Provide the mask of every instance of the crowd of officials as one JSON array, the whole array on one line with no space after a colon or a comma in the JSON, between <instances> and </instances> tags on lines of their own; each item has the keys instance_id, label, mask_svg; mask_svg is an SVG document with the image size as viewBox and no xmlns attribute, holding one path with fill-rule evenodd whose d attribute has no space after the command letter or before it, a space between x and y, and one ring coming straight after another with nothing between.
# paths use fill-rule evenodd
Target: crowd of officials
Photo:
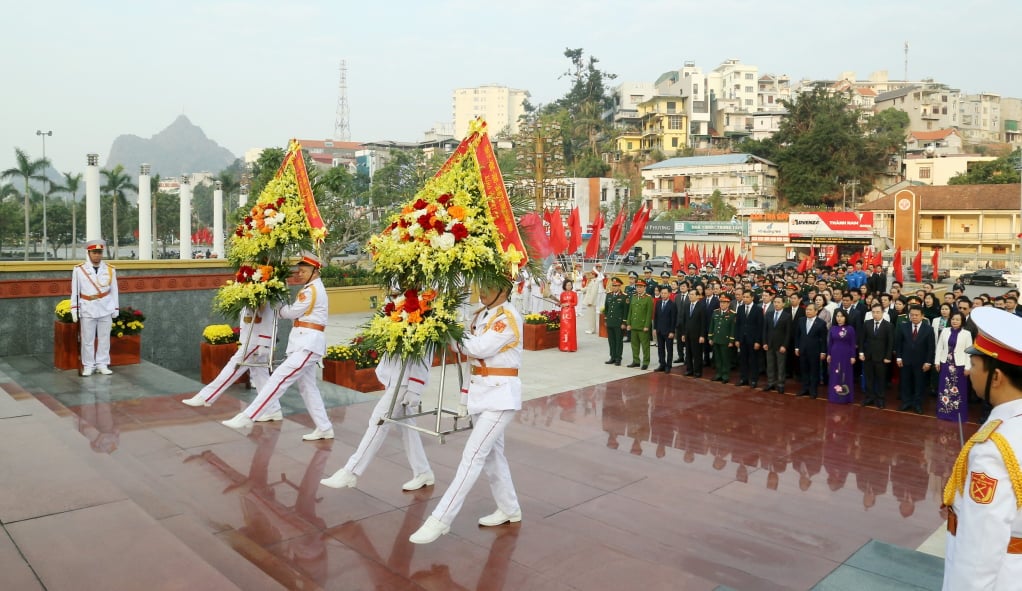
<instances>
[{"instance_id":1,"label":"crowd of officials","mask_svg":"<svg viewBox=\"0 0 1022 591\"><path fill-rule=\"evenodd\" d=\"M556 263L548 273L551 283L577 274L583 291L599 292L599 296L587 298L602 310L608 336L609 364L623 365L625 344L630 343L629 367L668 373L680 370L684 375L784 393L794 377L795 395L816 398L824 387L829 402L885 408L891 383L897 383L898 410L921 413L925 398L936 397L937 417L951 421L967 421L969 400L977 401L969 386L970 358L965 352L977 335L969 314L977 306L994 306L1022 316L1016 289L997 296L965 297L963 285L956 284L944 294L936 293L932 282L909 294L900 282L890 279L882 267L858 263L853 268L846 265L800 272L792 269L775 272L749 272L733 277L717 273L712 265L654 276L649 266L624 278L604 274L600 264L585 273L579 268L567 273ZM656 360L651 359L651 348L656 347Z\"/></svg>"}]
</instances>

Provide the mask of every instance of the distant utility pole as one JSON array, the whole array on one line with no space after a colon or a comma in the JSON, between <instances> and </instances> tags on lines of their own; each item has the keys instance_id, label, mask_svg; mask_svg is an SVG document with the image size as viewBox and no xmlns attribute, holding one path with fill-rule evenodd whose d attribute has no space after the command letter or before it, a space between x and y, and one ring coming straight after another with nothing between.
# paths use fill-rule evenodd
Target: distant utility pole
<instances>
[{"instance_id":1,"label":"distant utility pole","mask_svg":"<svg viewBox=\"0 0 1022 591\"><path fill-rule=\"evenodd\" d=\"M908 63L909 45L907 41L904 44L904 80L907 84L908 80Z\"/></svg>"},{"instance_id":2,"label":"distant utility pole","mask_svg":"<svg viewBox=\"0 0 1022 591\"><path fill-rule=\"evenodd\" d=\"M347 84L346 77L347 71L346 60L340 60L340 74L338 100L335 118L334 139L341 141L350 141L351 137L350 130L350 116L347 92Z\"/></svg>"}]
</instances>

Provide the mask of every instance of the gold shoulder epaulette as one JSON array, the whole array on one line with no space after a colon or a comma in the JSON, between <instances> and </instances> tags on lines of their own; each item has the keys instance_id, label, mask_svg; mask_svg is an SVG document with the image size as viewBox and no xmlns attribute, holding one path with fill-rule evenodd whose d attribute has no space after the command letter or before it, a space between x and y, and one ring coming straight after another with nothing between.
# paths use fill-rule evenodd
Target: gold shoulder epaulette
<instances>
[{"instance_id":1,"label":"gold shoulder epaulette","mask_svg":"<svg viewBox=\"0 0 1022 591\"><path fill-rule=\"evenodd\" d=\"M1001 419L995 419L988 422L969 439L973 443L984 443L988 441L993 433L996 431L1003 422Z\"/></svg>"}]
</instances>

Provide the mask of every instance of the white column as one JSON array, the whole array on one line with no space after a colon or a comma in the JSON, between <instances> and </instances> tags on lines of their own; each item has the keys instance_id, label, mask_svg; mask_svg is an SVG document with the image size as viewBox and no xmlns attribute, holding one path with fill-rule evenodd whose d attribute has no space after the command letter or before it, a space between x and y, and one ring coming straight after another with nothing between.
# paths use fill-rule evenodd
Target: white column
<instances>
[{"instance_id":1,"label":"white column","mask_svg":"<svg viewBox=\"0 0 1022 591\"><path fill-rule=\"evenodd\" d=\"M101 223L99 167L98 166L98 154L87 154L87 167L85 175L86 191L86 230L85 241L102 238Z\"/></svg>"},{"instance_id":2,"label":"white column","mask_svg":"<svg viewBox=\"0 0 1022 591\"><path fill-rule=\"evenodd\" d=\"M213 198L214 215L213 230L213 252L217 258L224 259L224 229L223 196L222 183L216 180Z\"/></svg>"},{"instance_id":3,"label":"white column","mask_svg":"<svg viewBox=\"0 0 1022 591\"><path fill-rule=\"evenodd\" d=\"M150 175L150 164L141 164L138 182L138 190L139 250L138 260L152 260L152 254L151 194Z\"/></svg>"},{"instance_id":4,"label":"white column","mask_svg":"<svg viewBox=\"0 0 1022 591\"><path fill-rule=\"evenodd\" d=\"M246 187L242 187L239 191L239 200L238 207L243 208L246 206L248 198L248 193Z\"/></svg>"},{"instance_id":5,"label":"white column","mask_svg":"<svg viewBox=\"0 0 1022 591\"><path fill-rule=\"evenodd\" d=\"M179 195L180 205L179 215L180 219L179 226L179 251L181 260L188 260L192 258L191 245L191 189L189 176L183 173L180 183L180 191Z\"/></svg>"}]
</instances>

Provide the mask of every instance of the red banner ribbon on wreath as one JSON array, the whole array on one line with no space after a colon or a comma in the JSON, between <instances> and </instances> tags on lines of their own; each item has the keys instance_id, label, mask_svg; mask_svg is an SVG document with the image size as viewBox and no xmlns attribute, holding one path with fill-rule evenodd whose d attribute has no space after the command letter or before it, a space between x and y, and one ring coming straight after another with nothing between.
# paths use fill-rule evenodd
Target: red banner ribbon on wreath
<instances>
[{"instance_id":1,"label":"red banner ribbon on wreath","mask_svg":"<svg viewBox=\"0 0 1022 591\"><path fill-rule=\"evenodd\" d=\"M312 237L317 244L321 243L325 238L327 231L325 224L319 212L311 186L300 144L296 139L292 139L289 144L288 151L274 178L279 178L288 167L292 167L296 177L299 192Z\"/></svg>"}]
</instances>

